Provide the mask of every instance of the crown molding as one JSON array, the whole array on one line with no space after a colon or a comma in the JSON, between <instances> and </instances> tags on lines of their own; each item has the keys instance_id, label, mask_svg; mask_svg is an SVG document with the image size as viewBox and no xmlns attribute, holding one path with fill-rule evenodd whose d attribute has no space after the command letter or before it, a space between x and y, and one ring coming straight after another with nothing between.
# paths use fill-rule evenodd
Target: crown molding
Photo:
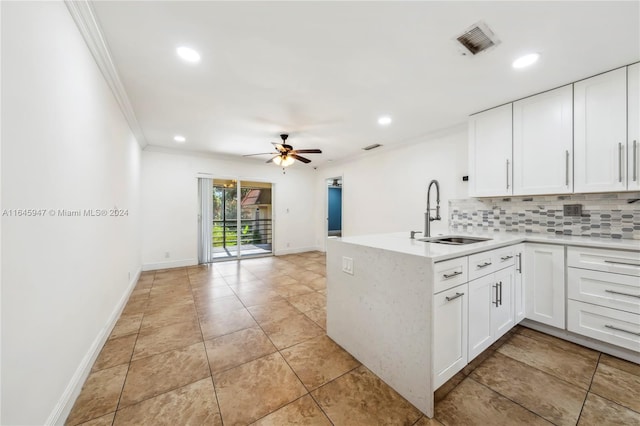
<instances>
[{"instance_id":1,"label":"crown molding","mask_svg":"<svg viewBox=\"0 0 640 426\"><path fill-rule=\"evenodd\" d=\"M147 142L133 110L128 96L117 71L107 44L99 25L90 1L86 0L65 0L64 2L76 24L98 66L111 90L123 114L138 142L141 148L147 147Z\"/></svg>"}]
</instances>

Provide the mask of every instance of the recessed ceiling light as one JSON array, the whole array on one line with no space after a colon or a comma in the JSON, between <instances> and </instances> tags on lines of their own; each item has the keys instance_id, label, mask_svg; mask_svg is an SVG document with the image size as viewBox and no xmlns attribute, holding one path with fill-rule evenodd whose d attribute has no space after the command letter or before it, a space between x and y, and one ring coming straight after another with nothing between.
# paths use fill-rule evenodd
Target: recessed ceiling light
<instances>
[{"instance_id":1,"label":"recessed ceiling light","mask_svg":"<svg viewBox=\"0 0 640 426\"><path fill-rule=\"evenodd\" d=\"M540 54L536 53L532 53L520 57L513 62L512 64L513 68L517 69L527 67L535 63L539 59L540 55Z\"/></svg>"},{"instance_id":2,"label":"recessed ceiling light","mask_svg":"<svg viewBox=\"0 0 640 426\"><path fill-rule=\"evenodd\" d=\"M186 142L186 138L184 136L180 135L176 135L175 137L174 135L174 141L178 143L182 143Z\"/></svg>"},{"instance_id":3,"label":"recessed ceiling light","mask_svg":"<svg viewBox=\"0 0 640 426\"><path fill-rule=\"evenodd\" d=\"M382 116L378 118L378 124L382 126L386 126L390 124L392 121L391 117L389 116Z\"/></svg>"},{"instance_id":4,"label":"recessed ceiling light","mask_svg":"<svg viewBox=\"0 0 640 426\"><path fill-rule=\"evenodd\" d=\"M177 54L184 60L191 63L196 63L200 62L201 57L199 53L195 50L191 48L183 46L177 48Z\"/></svg>"}]
</instances>

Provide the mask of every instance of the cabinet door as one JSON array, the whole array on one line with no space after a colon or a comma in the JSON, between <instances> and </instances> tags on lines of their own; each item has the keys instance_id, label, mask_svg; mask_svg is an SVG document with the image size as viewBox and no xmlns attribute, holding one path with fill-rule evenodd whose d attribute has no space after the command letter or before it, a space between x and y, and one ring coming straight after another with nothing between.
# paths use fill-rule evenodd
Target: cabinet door
<instances>
[{"instance_id":1,"label":"cabinet door","mask_svg":"<svg viewBox=\"0 0 640 426\"><path fill-rule=\"evenodd\" d=\"M628 139L627 143L628 161L628 175L627 184L629 190L640 190L640 62L628 67Z\"/></svg>"},{"instance_id":2,"label":"cabinet door","mask_svg":"<svg viewBox=\"0 0 640 426\"><path fill-rule=\"evenodd\" d=\"M519 195L571 193L573 181L572 161L573 141L573 86L569 85L518 101L513 104L513 194Z\"/></svg>"},{"instance_id":3,"label":"cabinet door","mask_svg":"<svg viewBox=\"0 0 640 426\"><path fill-rule=\"evenodd\" d=\"M498 297L497 304L494 304L491 314L493 337L494 342L514 326L514 303L515 267L511 266L496 272L494 280L498 288Z\"/></svg>"},{"instance_id":4,"label":"cabinet door","mask_svg":"<svg viewBox=\"0 0 640 426\"><path fill-rule=\"evenodd\" d=\"M526 294L525 298L526 304L526 318L559 328L565 329L565 311L564 246L527 243L525 247L525 266L524 270L526 287L525 288Z\"/></svg>"},{"instance_id":5,"label":"cabinet door","mask_svg":"<svg viewBox=\"0 0 640 426\"><path fill-rule=\"evenodd\" d=\"M523 269L524 259L524 244L520 244L515 247L516 258L515 263L514 294L514 309L515 323L517 324L525 318L525 286Z\"/></svg>"},{"instance_id":6,"label":"cabinet door","mask_svg":"<svg viewBox=\"0 0 640 426\"><path fill-rule=\"evenodd\" d=\"M434 307L434 380L434 390L443 384L464 367L467 363L468 290L468 285L464 284L434 295L433 301Z\"/></svg>"},{"instance_id":7,"label":"cabinet door","mask_svg":"<svg viewBox=\"0 0 640 426\"><path fill-rule=\"evenodd\" d=\"M512 158L512 103L473 115L469 119L469 150L470 196L495 196L512 194L512 170L511 166Z\"/></svg>"},{"instance_id":8,"label":"cabinet door","mask_svg":"<svg viewBox=\"0 0 640 426\"><path fill-rule=\"evenodd\" d=\"M468 347L469 345L468 354L469 362L486 349L493 343L491 314L492 308L496 301L497 286L494 277L494 273L469 282L469 312Z\"/></svg>"},{"instance_id":9,"label":"cabinet door","mask_svg":"<svg viewBox=\"0 0 640 426\"><path fill-rule=\"evenodd\" d=\"M574 84L574 192L626 191L626 139L627 125L626 120L627 98L627 68L621 68L578 82Z\"/></svg>"}]
</instances>

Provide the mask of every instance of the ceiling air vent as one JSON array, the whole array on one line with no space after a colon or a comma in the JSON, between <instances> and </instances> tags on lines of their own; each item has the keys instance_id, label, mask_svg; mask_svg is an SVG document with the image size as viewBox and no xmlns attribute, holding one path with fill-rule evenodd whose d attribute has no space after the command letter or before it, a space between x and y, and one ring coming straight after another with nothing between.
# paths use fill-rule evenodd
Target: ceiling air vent
<instances>
[{"instance_id":1,"label":"ceiling air vent","mask_svg":"<svg viewBox=\"0 0 640 426\"><path fill-rule=\"evenodd\" d=\"M381 144L374 144L367 146L363 148L362 149L366 151L372 150L378 148L382 146Z\"/></svg>"},{"instance_id":2,"label":"ceiling air vent","mask_svg":"<svg viewBox=\"0 0 640 426\"><path fill-rule=\"evenodd\" d=\"M462 54L466 55L470 53L474 55L487 50L500 44L500 41L487 25L482 20L470 27L460 35L455 38L462 47Z\"/></svg>"}]
</instances>

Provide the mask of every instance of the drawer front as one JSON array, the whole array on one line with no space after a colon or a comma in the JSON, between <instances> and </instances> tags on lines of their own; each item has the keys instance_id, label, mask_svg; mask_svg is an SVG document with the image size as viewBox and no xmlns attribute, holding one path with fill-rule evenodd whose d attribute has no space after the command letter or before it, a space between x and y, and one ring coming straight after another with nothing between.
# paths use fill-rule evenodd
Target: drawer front
<instances>
[{"instance_id":1,"label":"drawer front","mask_svg":"<svg viewBox=\"0 0 640 426\"><path fill-rule=\"evenodd\" d=\"M568 268L568 295L569 299L581 301L615 309L623 310L631 313L640 314L640 281L637 277L618 274L574 268Z\"/></svg>"},{"instance_id":2,"label":"drawer front","mask_svg":"<svg viewBox=\"0 0 640 426\"><path fill-rule=\"evenodd\" d=\"M453 287L468 282L468 261L467 256L463 257L457 258L435 263L434 268L434 294L435 294Z\"/></svg>"},{"instance_id":3,"label":"drawer front","mask_svg":"<svg viewBox=\"0 0 640 426\"><path fill-rule=\"evenodd\" d=\"M495 267L495 271L509 267L515 264L516 256L516 246L510 246L494 250Z\"/></svg>"},{"instance_id":4,"label":"drawer front","mask_svg":"<svg viewBox=\"0 0 640 426\"><path fill-rule=\"evenodd\" d=\"M469 280L473 280L492 273L496 271L498 266L497 253L498 250L491 250L489 251L475 254L469 256Z\"/></svg>"},{"instance_id":5,"label":"drawer front","mask_svg":"<svg viewBox=\"0 0 640 426\"><path fill-rule=\"evenodd\" d=\"M586 336L635 351L640 352L640 315L625 312L572 300L568 300L568 324L567 329L572 332Z\"/></svg>"},{"instance_id":6,"label":"drawer front","mask_svg":"<svg viewBox=\"0 0 640 426\"><path fill-rule=\"evenodd\" d=\"M636 252L590 248L572 247L568 247L567 254L567 263L569 267L573 267L635 276L640 278L640 251Z\"/></svg>"}]
</instances>

